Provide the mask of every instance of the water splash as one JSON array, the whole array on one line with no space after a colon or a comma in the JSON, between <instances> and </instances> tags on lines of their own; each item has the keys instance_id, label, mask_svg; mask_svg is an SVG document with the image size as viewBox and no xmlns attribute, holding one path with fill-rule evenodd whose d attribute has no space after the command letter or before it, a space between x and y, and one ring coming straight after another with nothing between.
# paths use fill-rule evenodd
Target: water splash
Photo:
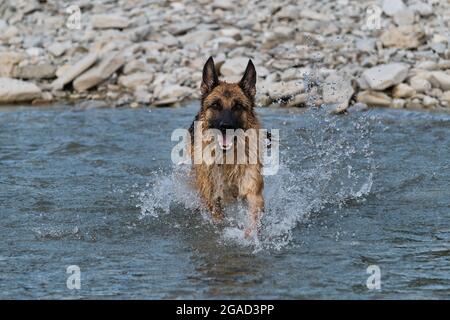
<instances>
[{"instance_id":1,"label":"water splash","mask_svg":"<svg viewBox=\"0 0 450 320\"><path fill-rule=\"evenodd\" d=\"M275 176L266 178L266 192L265 197L267 205L264 221L264 227L258 244L264 249L274 249L278 250L291 243L294 237L292 233L299 223L307 222L312 214L318 214L328 206L335 206L340 207L351 200L364 201L364 197L368 195L372 186L375 165L371 154L369 136L370 130L364 117L353 120L349 126L343 126L341 122L346 120L341 117L327 115L325 110L312 107L304 117L308 119L306 124L298 130L300 134L294 134L287 138L288 142L282 150L281 158L283 161L280 172Z\"/></svg>"},{"instance_id":2,"label":"water splash","mask_svg":"<svg viewBox=\"0 0 450 320\"><path fill-rule=\"evenodd\" d=\"M137 193L137 197L140 201L137 205L140 210L140 220L149 217L157 218L170 213L172 206L181 206L185 209L190 210L195 210L202 207L201 202L197 194L190 185L189 180L189 174L190 168L186 165L182 165L178 166L174 166L170 174L166 174L161 171L155 172L151 178L151 182L147 183L145 191Z\"/></svg>"},{"instance_id":3,"label":"water splash","mask_svg":"<svg viewBox=\"0 0 450 320\"><path fill-rule=\"evenodd\" d=\"M261 231L257 238L245 239L244 230L248 223L246 204L241 201L225 208L226 219L222 226L214 227L218 234L217 241L225 245L238 245L252 247L255 251L264 250L279 250L294 242L294 231L298 225L309 220L311 215L318 214L324 209L330 206L335 206L339 209L351 200L362 202L369 193L373 184L374 164L370 146L370 132L369 121L365 121L369 114L355 118L332 116L325 109L310 108L307 113L299 115L294 128L287 125L280 129L280 170L275 176L265 176L265 187L264 194L266 206ZM176 166L169 174L161 172L155 173L145 190L138 194L141 220L147 217L151 219L162 219L176 210L188 213L186 217L201 213L204 221L211 221L208 214L201 209L202 205L195 191L189 187L189 168L185 166Z\"/></svg>"}]
</instances>

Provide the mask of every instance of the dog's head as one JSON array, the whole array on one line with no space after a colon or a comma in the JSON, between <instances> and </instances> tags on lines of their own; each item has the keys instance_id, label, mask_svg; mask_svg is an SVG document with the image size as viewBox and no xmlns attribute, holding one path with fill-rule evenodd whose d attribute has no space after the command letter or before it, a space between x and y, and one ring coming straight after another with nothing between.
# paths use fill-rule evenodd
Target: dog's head
<instances>
[{"instance_id":1,"label":"dog's head","mask_svg":"<svg viewBox=\"0 0 450 320\"><path fill-rule=\"evenodd\" d=\"M222 135L220 143L223 149L228 149L231 145L232 141L227 141L225 134L227 129L231 129L235 130L240 129L246 130L250 128L255 128L258 124L254 111L254 102L256 91L256 69L250 59L243 76L241 80L237 83L227 83L219 80L216 71L213 59L210 56L203 69L203 77L201 86L203 119L208 129L217 129L221 131Z\"/></svg>"}]
</instances>

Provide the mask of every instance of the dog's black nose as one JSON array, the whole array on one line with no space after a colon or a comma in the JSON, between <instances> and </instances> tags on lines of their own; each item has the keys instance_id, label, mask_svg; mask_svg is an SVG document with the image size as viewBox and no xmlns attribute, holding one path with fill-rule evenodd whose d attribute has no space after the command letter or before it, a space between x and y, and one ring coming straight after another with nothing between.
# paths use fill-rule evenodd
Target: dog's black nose
<instances>
[{"instance_id":1,"label":"dog's black nose","mask_svg":"<svg viewBox=\"0 0 450 320\"><path fill-rule=\"evenodd\" d=\"M225 121L221 121L219 125L220 129L223 130L230 129L234 129L234 126L229 122Z\"/></svg>"}]
</instances>

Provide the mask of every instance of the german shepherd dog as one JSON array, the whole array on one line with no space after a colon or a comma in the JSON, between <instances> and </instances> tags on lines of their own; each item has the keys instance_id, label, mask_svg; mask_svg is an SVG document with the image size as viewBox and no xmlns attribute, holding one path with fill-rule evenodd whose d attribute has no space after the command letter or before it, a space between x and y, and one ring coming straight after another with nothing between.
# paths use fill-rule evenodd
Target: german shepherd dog
<instances>
[{"instance_id":1,"label":"german shepherd dog","mask_svg":"<svg viewBox=\"0 0 450 320\"><path fill-rule=\"evenodd\" d=\"M203 132L209 129L214 129L222 134L217 137L219 146L224 152L225 158L231 148L237 149L237 143L233 143L233 139L227 139L226 129L241 130L255 129L259 133L260 125L254 110L255 106L256 82L257 77L255 67L250 59L243 76L239 83L230 83L219 81L212 56L210 57L204 66L201 87L201 107L190 128L191 137L194 137L194 124L197 120L201 125L199 129ZM264 210L262 165L259 156L253 164L223 163L216 163L208 164L204 162L197 164L193 161L192 171L194 180L194 185L207 208L216 222L223 220L223 205L238 199L243 199L247 201L249 210L250 225L245 231L245 237L258 233L261 216ZM249 150L245 145L245 151L248 156ZM193 151L190 158L193 160Z\"/></svg>"}]
</instances>

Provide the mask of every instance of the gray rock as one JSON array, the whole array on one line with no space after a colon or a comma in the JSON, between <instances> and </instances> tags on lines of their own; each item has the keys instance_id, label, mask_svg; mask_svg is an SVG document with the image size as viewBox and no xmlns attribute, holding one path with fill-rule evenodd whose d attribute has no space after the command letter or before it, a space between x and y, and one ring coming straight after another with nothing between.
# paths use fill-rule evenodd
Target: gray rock
<instances>
[{"instance_id":1,"label":"gray rock","mask_svg":"<svg viewBox=\"0 0 450 320\"><path fill-rule=\"evenodd\" d=\"M123 70L123 74L128 75L132 73L143 71L147 71L147 64L143 61L134 59L130 61L125 64Z\"/></svg>"},{"instance_id":2,"label":"gray rock","mask_svg":"<svg viewBox=\"0 0 450 320\"><path fill-rule=\"evenodd\" d=\"M262 48L266 49L270 49L276 46L280 43L285 41L291 38L295 30L292 28L283 26L279 26L269 31L264 33L262 43Z\"/></svg>"},{"instance_id":3,"label":"gray rock","mask_svg":"<svg viewBox=\"0 0 450 320\"><path fill-rule=\"evenodd\" d=\"M180 101L187 96L192 92L191 88L175 84L173 85L165 85L161 91L158 96L158 100L175 99L178 101Z\"/></svg>"},{"instance_id":4,"label":"gray rock","mask_svg":"<svg viewBox=\"0 0 450 320\"><path fill-rule=\"evenodd\" d=\"M40 98L42 94L41 89L32 83L14 79L1 77L0 80L0 103L4 103L23 102L30 101L34 99Z\"/></svg>"},{"instance_id":5,"label":"gray rock","mask_svg":"<svg viewBox=\"0 0 450 320\"><path fill-rule=\"evenodd\" d=\"M400 26L398 27L392 27L383 32L380 38L382 44L386 47L391 47L405 49L410 49L419 47L423 41L422 33L414 26Z\"/></svg>"},{"instance_id":6,"label":"gray rock","mask_svg":"<svg viewBox=\"0 0 450 320\"><path fill-rule=\"evenodd\" d=\"M314 84L323 83L323 87L313 86L314 94L331 108L336 104L346 110L354 79L360 84L358 90L370 90L361 96L385 105L390 98L393 106L422 104L425 95L439 100L448 84L446 75L450 75L450 56L448 31L446 27L447 7L443 1L435 5L427 0L375 0L367 2L340 0L338 4L328 1L317 3L312 0L272 2L267 0L255 1L249 7L236 0L160 1L118 1L123 5L114 5L114 1L91 2L84 0L79 3L82 13L82 30L70 30L66 25L68 16L54 14L54 8L45 1L33 0L31 7L24 2L8 0L5 5L0 5L0 76L37 79L42 90L66 88L66 92L52 91L55 99L106 99L117 101L127 99L126 105L178 103L183 97L195 98L199 90L195 90L201 81L203 64L208 56L213 56L224 80L239 81L249 59L240 57L252 55L258 75L257 84L257 99L264 105L297 106L310 105L311 99L304 101L306 96L301 69L314 65L314 72L309 76ZM102 52L124 51L127 63L120 67L113 63L82 58L76 65L67 65L75 61L87 51L99 50L98 57L105 57ZM415 67L407 71L408 84L403 83L405 75L401 70L373 71L368 71L390 62L405 62ZM382 6L381 29L367 30L369 7ZM50 87L47 81L39 81L52 75L41 67L45 64L56 65L58 78ZM393 88L387 97L373 92ZM334 79L330 70L348 76ZM88 94L80 92L96 88ZM65 85L73 81L73 88ZM430 75L440 70L444 73Z\"/></svg>"},{"instance_id":7,"label":"gray rock","mask_svg":"<svg viewBox=\"0 0 450 320\"><path fill-rule=\"evenodd\" d=\"M9 41L20 34L20 30L15 26L14 25L10 25L4 29L2 29L2 31L0 34L0 40L7 41Z\"/></svg>"},{"instance_id":8,"label":"gray rock","mask_svg":"<svg viewBox=\"0 0 450 320\"><path fill-rule=\"evenodd\" d=\"M213 9L231 10L235 8L236 6L236 4L231 0L214 0L212 5Z\"/></svg>"},{"instance_id":9,"label":"gray rock","mask_svg":"<svg viewBox=\"0 0 450 320\"><path fill-rule=\"evenodd\" d=\"M54 43L47 47L47 51L49 51L53 56L58 57L62 55L67 50L71 47L71 43L69 42L54 42Z\"/></svg>"},{"instance_id":10,"label":"gray rock","mask_svg":"<svg viewBox=\"0 0 450 320\"><path fill-rule=\"evenodd\" d=\"M137 72L132 74L119 77L118 82L120 85L128 89L130 89L134 91L138 86L147 85L149 84L153 81L154 77L152 74L145 72Z\"/></svg>"},{"instance_id":11,"label":"gray rock","mask_svg":"<svg viewBox=\"0 0 450 320\"><path fill-rule=\"evenodd\" d=\"M267 91L272 100L276 100L290 98L295 96L304 92L305 88L303 81L298 81L292 80L294 81L280 82L266 84Z\"/></svg>"},{"instance_id":12,"label":"gray rock","mask_svg":"<svg viewBox=\"0 0 450 320\"><path fill-rule=\"evenodd\" d=\"M179 40L175 37L170 34L168 34L158 40L166 47L171 47L176 46L179 44Z\"/></svg>"},{"instance_id":13,"label":"gray rock","mask_svg":"<svg viewBox=\"0 0 450 320\"><path fill-rule=\"evenodd\" d=\"M438 64L438 69L445 70L450 69L450 60L440 60Z\"/></svg>"},{"instance_id":14,"label":"gray rock","mask_svg":"<svg viewBox=\"0 0 450 320\"><path fill-rule=\"evenodd\" d=\"M431 83L427 80L419 76L413 76L409 81L411 86L415 91L419 93L423 93L428 91L432 89Z\"/></svg>"},{"instance_id":15,"label":"gray rock","mask_svg":"<svg viewBox=\"0 0 450 320\"><path fill-rule=\"evenodd\" d=\"M302 79L304 77L300 74L299 69L295 68L290 68L285 70L281 73L280 78L282 81L286 81ZM260 68L258 68L258 74L260 74Z\"/></svg>"},{"instance_id":16,"label":"gray rock","mask_svg":"<svg viewBox=\"0 0 450 320\"><path fill-rule=\"evenodd\" d=\"M24 48L41 47L42 47L43 42L43 38L39 36L33 35L29 36L25 36L23 40L23 44L22 44Z\"/></svg>"},{"instance_id":17,"label":"gray rock","mask_svg":"<svg viewBox=\"0 0 450 320\"><path fill-rule=\"evenodd\" d=\"M306 8L302 8L304 9L300 10L300 17L302 18L320 21L331 21L335 18L332 15L328 14L324 14L311 10L310 10Z\"/></svg>"},{"instance_id":18,"label":"gray rock","mask_svg":"<svg viewBox=\"0 0 450 320\"><path fill-rule=\"evenodd\" d=\"M339 113L342 112L348 108L350 98L353 96L354 90L348 77L341 76L335 73L333 73L326 78L324 84L322 88L323 96L323 102L326 104L337 104L335 112Z\"/></svg>"},{"instance_id":19,"label":"gray rock","mask_svg":"<svg viewBox=\"0 0 450 320\"><path fill-rule=\"evenodd\" d=\"M361 103L364 103L370 106L381 106L388 107L392 104L392 100L389 96L382 92L379 92L367 90L368 91L363 91L357 94L357 101Z\"/></svg>"},{"instance_id":20,"label":"gray rock","mask_svg":"<svg viewBox=\"0 0 450 320\"><path fill-rule=\"evenodd\" d=\"M190 32L180 38L184 44L195 44L202 47L210 40L215 36L215 32L214 32L210 30L197 30Z\"/></svg>"},{"instance_id":21,"label":"gray rock","mask_svg":"<svg viewBox=\"0 0 450 320\"><path fill-rule=\"evenodd\" d=\"M15 52L10 51L6 52L0 52L0 77L12 77L15 66L20 63L23 59L24 58L22 54Z\"/></svg>"},{"instance_id":22,"label":"gray rock","mask_svg":"<svg viewBox=\"0 0 450 320\"><path fill-rule=\"evenodd\" d=\"M152 31L152 27L149 25L145 25L143 26L137 27L131 30L127 33L130 40L134 42L140 42L147 38Z\"/></svg>"},{"instance_id":23,"label":"gray rock","mask_svg":"<svg viewBox=\"0 0 450 320\"><path fill-rule=\"evenodd\" d=\"M305 107L307 103L308 99L308 94L304 93L303 94L299 94L292 97L281 103L279 103L280 106L285 107Z\"/></svg>"},{"instance_id":24,"label":"gray rock","mask_svg":"<svg viewBox=\"0 0 450 320\"><path fill-rule=\"evenodd\" d=\"M422 109L423 106L421 100L417 98L413 98L415 99L407 99L405 107L408 109Z\"/></svg>"},{"instance_id":25,"label":"gray rock","mask_svg":"<svg viewBox=\"0 0 450 320\"><path fill-rule=\"evenodd\" d=\"M443 94L443 91L441 89L437 88L434 88L430 90L426 93L429 94L429 95L437 98L441 98Z\"/></svg>"},{"instance_id":26,"label":"gray rock","mask_svg":"<svg viewBox=\"0 0 450 320\"><path fill-rule=\"evenodd\" d=\"M450 91L445 91L440 98L441 101L446 101L449 105L450 103Z\"/></svg>"},{"instance_id":27,"label":"gray rock","mask_svg":"<svg viewBox=\"0 0 450 320\"><path fill-rule=\"evenodd\" d=\"M413 10L421 15L425 17L430 15L433 13L433 9L431 5L427 3L422 2L418 2L409 6L409 9Z\"/></svg>"},{"instance_id":28,"label":"gray rock","mask_svg":"<svg viewBox=\"0 0 450 320\"><path fill-rule=\"evenodd\" d=\"M44 51L42 48L38 47L31 47L26 50L27 55L31 57L38 57L43 55Z\"/></svg>"},{"instance_id":29,"label":"gray rock","mask_svg":"<svg viewBox=\"0 0 450 320\"><path fill-rule=\"evenodd\" d=\"M397 13L405 10L407 8L406 7L402 0L384 0L382 5L382 9L385 14L389 16L393 16Z\"/></svg>"},{"instance_id":30,"label":"gray rock","mask_svg":"<svg viewBox=\"0 0 450 320\"><path fill-rule=\"evenodd\" d=\"M269 106L271 104L272 100L269 96L265 94L261 94L257 93L256 96L255 102L256 106L261 107Z\"/></svg>"},{"instance_id":31,"label":"gray rock","mask_svg":"<svg viewBox=\"0 0 450 320\"><path fill-rule=\"evenodd\" d=\"M360 38L355 41L356 48L361 51L366 52L371 52L375 51L375 47L376 41L374 38Z\"/></svg>"},{"instance_id":32,"label":"gray rock","mask_svg":"<svg viewBox=\"0 0 450 320\"><path fill-rule=\"evenodd\" d=\"M177 20L177 22L169 26L169 31L172 35L177 36L183 35L185 34L196 27L197 23L191 21L179 22Z\"/></svg>"},{"instance_id":33,"label":"gray rock","mask_svg":"<svg viewBox=\"0 0 450 320\"><path fill-rule=\"evenodd\" d=\"M403 83L400 83L393 88L392 95L395 98L408 98L413 96L414 94L415 96L416 91L415 89L408 85Z\"/></svg>"},{"instance_id":34,"label":"gray rock","mask_svg":"<svg viewBox=\"0 0 450 320\"><path fill-rule=\"evenodd\" d=\"M439 42L441 43L432 43L430 46L436 53L441 54L445 52L447 48L447 44L445 43Z\"/></svg>"},{"instance_id":35,"label":"gray rock","mask_svg":"<svg viewBox=\"0 0 450 320\"><path fill-rule=\"evenodd\" d=\"M109 29L113 28L122 29L127 28L129 24L129 20L126 18L120 15L112 14L98 14L96 15L92 15L91 18L92 27L95 29Z\"/></svg>"},{"instance_id":36,"label":"gray rock","mask_svg":"<svg viewBox=\"0 0 450 320\"><path fill-rule=\"evenodd\" d=\"M437 70L438 68L438 64L436 62L432 61L422 61L418 63L417 63L415 67L419 69L428 70Z\"/></svg>"},{"instance_id":37,"label":"gray rock","mask_svg":"<svg viewBox=\"0 0 450 320\"><path fill-rule=\"evenodd\" d=\"M404 81L408 74L409 68L408 64L400 63L391 63L377 66L367 70L361 75L367 83L371 89L378 90L383 90Z\"/></svg>"},{"instance_id":38,"label":"gray rock","mask_svg":"<svg viewBox=\"0 0 450 320\"><path fill-rule=\"evenodd\" d=\"M53 90L61 90L64 86L93 65L97 61L98 57L98 53L95 51L89 54L88 54L83 58L73 65L65 69L63 73L53 82L51 86L52 86Z\"/></svg>"},{"instance_id":39,"label":"gray rock","mask_svg":"<svg viewBox=\"0 0 450 320\"><path fill-rule=\"evenodd\" d=\"M15 68L13 73L15 78L26 79L50 79L55 77L56 67L51 64L47 63L40 63L42 64L30 65L18 66Z\"/></svg>"},{"instance_id":40,"label":"gray rock","mask_svg":"<svg viewBox=\"0 0 450 320\"><path fill-rule=\"evenodd\" d=\"M429 96L425 96L423 99L423 103L424 107L429 108L431 108L437 106L439 102L438 100L434 98Z\"/></svg>"},{"instance_id":41,"label":"gray rock","mask_svg":"<svg viewBox=\"0 0 450 320\"><path fill-rule=\"evenodd\" d=\"M395 23L399 26L403 26L410 25L414 24L415 18L415 13L413 10L409 9L405 9L395 13L393 17Z\"/></svg>"},{"instance_id":42,"label":"gray rock","mask_svg":"<svg viewBox=\"0 0 450 320\"><path fill-rule=\"evenodd\" d=\"M85 91L97 85L107 79L116 71L125 64L125 58L122 52L112 52L105 55L98 65L87 71L75 79L73 85L76 91L81 92Z\"/></svg>"},{"instance_id":43,"label":"gray rock","mask_svg":"<svg viewBox=\"0 0 450 320\"><path fill-rule=\"evenodd\" d=\"M25 15L30 14L41 9L40 7L40 3L36 0L29 0L27 1L22 3L20 2L13 2L15 5L17 10L21 12L21 14Z\"/></svg>"},{"instance_id":44,"label":"gray rock","mask_svg":"<svg viewBox=\"0 0 450 320\"><path fill-rule=\"evenodd\" d=\"M236 40L240 40L242 38L241 36L241 32L239 29L235 28L225 28L220 30L220 34L225 37L230 37Z\"/></svg>"},{"instance_id":45,"label":"gray rock","mask_svg":"<svg viewBox=\"0 0 450 320\"><path fill-rule=\"evenodd\" d=\"M133 93L135 100L140 103L145 104L149 104L151 101L153 97L151 93L149 91L146 85L143 86L138 86Z\"/></svg>"},{"instance_id":46,"label":"gray rock","mask_svg":"<svg viewBox=\"0 0 450 320\"><path fill-rule=\"evenodd\" d=\"M241 57L237 57L239 58L234 58L226 60L220 68L220 74L224 76L239 76L243 74L245 70L247 64L249 60L249 58Z\"/></svg>"},{"instance_id":47,"label":"gray rock","mask_svg":"<svg viewBox=\"0 0 450 320\"><path fill-rule=\"evenodd\" d=\"M430 81L434 87L438 87L445 91L450 90L450 75L442 71L435 71L431 73Z\"/></svg>"},{"instance_id":48,"label":"gray rock","mask_svg":"<svg viewBox=\"0 0 450 320\"><path fill-rule=\"evenodd\" d=\"M159 107L165 107L177 105L180 101L178 98L174 97L173 98L169 98L155 101L151 104L154 106Z\"/></svg>"},{"instance_id":49,"label":"gray rock","mask_svg":"<svg viewBox=\"0 0 450 320\"><path fill-rule=\"evenodd\" d=\"M298 9L295 5L288 5L281 8L281 9L276 15L277 18L282 19L287 19L294 20L299 18L300 13Z\"/></svg>"},{"instance_id":50,"label":"gray rock","mask_svg":"<svg viewBox=\"0 0 450 320\"><path fill-rule=\"evenodd\" d=\"M392 102L391 107L394 108L398 109L402 109L404 108L406 104L406 100L402 99L393 99Z\"/></svg>"}]
</instances>

